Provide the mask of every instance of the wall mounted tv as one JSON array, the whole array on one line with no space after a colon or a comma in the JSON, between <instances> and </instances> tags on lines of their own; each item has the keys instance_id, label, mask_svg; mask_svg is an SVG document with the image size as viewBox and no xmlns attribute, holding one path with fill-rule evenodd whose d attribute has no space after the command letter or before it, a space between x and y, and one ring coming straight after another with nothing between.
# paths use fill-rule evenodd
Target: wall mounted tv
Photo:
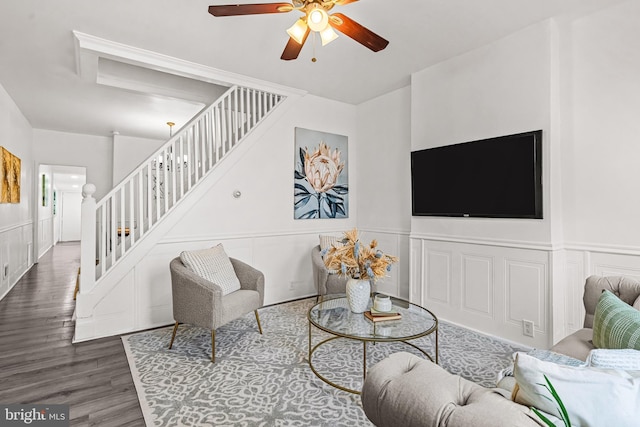
<instances>
[{"instance_id":1,"label":"wall mounted tv","mask_svg":"<svg viewBox=\"0 0 640 427\"><path fill-rule=\"evenodd\" d=\"M493 218L542 218L542 130L529 132L433 148L411 152L412 206L412 216L422 216L486 217Z\"/></svg>"}]
</instances>

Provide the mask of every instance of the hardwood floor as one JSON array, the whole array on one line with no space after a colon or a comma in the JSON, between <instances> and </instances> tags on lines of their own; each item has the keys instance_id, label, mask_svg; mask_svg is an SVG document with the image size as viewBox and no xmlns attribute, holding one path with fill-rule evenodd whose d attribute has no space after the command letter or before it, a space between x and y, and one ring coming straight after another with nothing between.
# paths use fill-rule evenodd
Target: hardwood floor
<instances>
[{"instance_id":1,"label":"hardwood floor","mask_svg":"<svg viewBox=\"0 0 640 427\"><path fill-rule=\"evenodd\" d=\"M144 426L144 421L122 343L118 336L77 344L71 344L74 328L73 313L75 305L73 296L80 259L80 248L78 243L60 243L44 255L37 264L32 267L0 303L0 403L47 404L69 404L71 425L84 426Z\"/></svg>"}]
</instances>

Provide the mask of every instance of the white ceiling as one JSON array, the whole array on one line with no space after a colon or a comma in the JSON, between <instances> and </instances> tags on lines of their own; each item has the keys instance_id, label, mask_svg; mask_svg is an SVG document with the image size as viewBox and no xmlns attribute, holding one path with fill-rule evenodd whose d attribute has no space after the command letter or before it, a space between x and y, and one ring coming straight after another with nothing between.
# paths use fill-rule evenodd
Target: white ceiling
<instances>
[{"instance_id":1,"label":"white ceiling","mask_svg":"<svg viewBox=\"0 0 640 427\"><path fill-rule=\"evenodd\" d=\"M56 190L61 193L64 192L79 192L82 190L82 186L86 183L86 168L82 167L64 166L52 166L53 184Z\"/></svg>"},{"instance_id":2,"label":"white ceiling","mask_svg":"<svg viewBox=\"0 0 640 427\"><path fill-rule=\"evenodd\" d=\"M289 36L284 32L299 16L298 12L276 14L215 18L206 11L210 4L255 3L269 1L225 0L1 0L0 5L0 82L34 128L102 135L117 131L124 135L157 138L167 137L166 121L175 121L178 128L221 90L157 75L165 90L152 89L150 85L107 85L81 79L76 70L73 30L116 42L227 71L307 91L320 96L353 104L357 104L409 84L411 73L496 40L527 26L553 16L565 14L579 15L623 0L364 0L334 8L389 40L390 44L384 51L374 53L343 35L329 45L314 47L310 36L297 61L283 61L279 59ZM125 70L128 79L147 79L145 70ZM106 69L113 74L119 65L107 64ZM309 61L314 54L318 59L316 63Z\"/></svg>"}]
</instances>

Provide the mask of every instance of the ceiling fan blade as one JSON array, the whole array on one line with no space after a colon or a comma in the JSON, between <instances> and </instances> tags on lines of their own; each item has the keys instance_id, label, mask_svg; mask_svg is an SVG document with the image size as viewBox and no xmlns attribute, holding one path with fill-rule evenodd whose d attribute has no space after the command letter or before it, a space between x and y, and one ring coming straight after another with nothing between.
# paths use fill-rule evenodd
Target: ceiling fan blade
<instances>
[{"instance_id":1,"label":"ceiling fan blade","mask_svg":"<svg viewBox=\"0 0 640 427\"><path fill-rule=\"evenodd\" d=\"M388 41L355 21L340 13L335 13L330 16L329 22L332 27L337 30L375 52L382 50L388 45Z\"/></svg>"},{"instance_id":2,"label":"ceiling fan blade","mask_svg":"<svg viewBox=\"0 0 640 427\"><path fill-rule=\"evenodd\" d=\"M301 44L294 39L290 37L281 56L281 60L293 60L297 58L304 44L305 43L310 32L310 28L309 30L308 26L306 31Z\"/></svg>"},{"instance_id":3,"label":"ceiling fan blade","mask_svg":"<svg viewBox=\"0 0 640 427\"><path fill-rule=\"evenodd\" d=\"M285 13L294 9L293 5L289 3L262 3L260 4L239 4L217 5L209 6L208 12L216 17L246 15L257 14L280 13Z\"/></svg>"},{"instance_id":4,"label":"ceiling fan blade","mask_svg":"<svg viewBox=\"0 0 640 427\"><path fill-rule=\"evenodd\" d=\"M357 1L359 0L334 0L334 4L342 6L342 5L346 5Z\"/></svg>"}]
</instances>

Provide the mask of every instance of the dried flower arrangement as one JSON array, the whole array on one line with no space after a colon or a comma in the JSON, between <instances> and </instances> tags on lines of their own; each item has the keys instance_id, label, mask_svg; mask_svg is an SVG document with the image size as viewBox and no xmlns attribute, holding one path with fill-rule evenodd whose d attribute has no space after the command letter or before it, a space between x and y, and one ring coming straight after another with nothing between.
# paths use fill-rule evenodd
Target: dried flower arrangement
<instances>
[{"instance_id":1,"label":"dried flower arrangement","mask_svg":"<svg viewBox=\"0 0 640 427\"><path fill-rule=\"evenodd\" d=\"M360 243L357 229L344 232L344 239L330 248L325 257L325 263L328 269L337 271L341 274L355 279L372 280L378 279L384 277L391 268L391 264L397 262L398 258L394 256L384 254L381 250L376 249L378 241L374 240L367 246Z\"/></svg>"}]
</instances>

